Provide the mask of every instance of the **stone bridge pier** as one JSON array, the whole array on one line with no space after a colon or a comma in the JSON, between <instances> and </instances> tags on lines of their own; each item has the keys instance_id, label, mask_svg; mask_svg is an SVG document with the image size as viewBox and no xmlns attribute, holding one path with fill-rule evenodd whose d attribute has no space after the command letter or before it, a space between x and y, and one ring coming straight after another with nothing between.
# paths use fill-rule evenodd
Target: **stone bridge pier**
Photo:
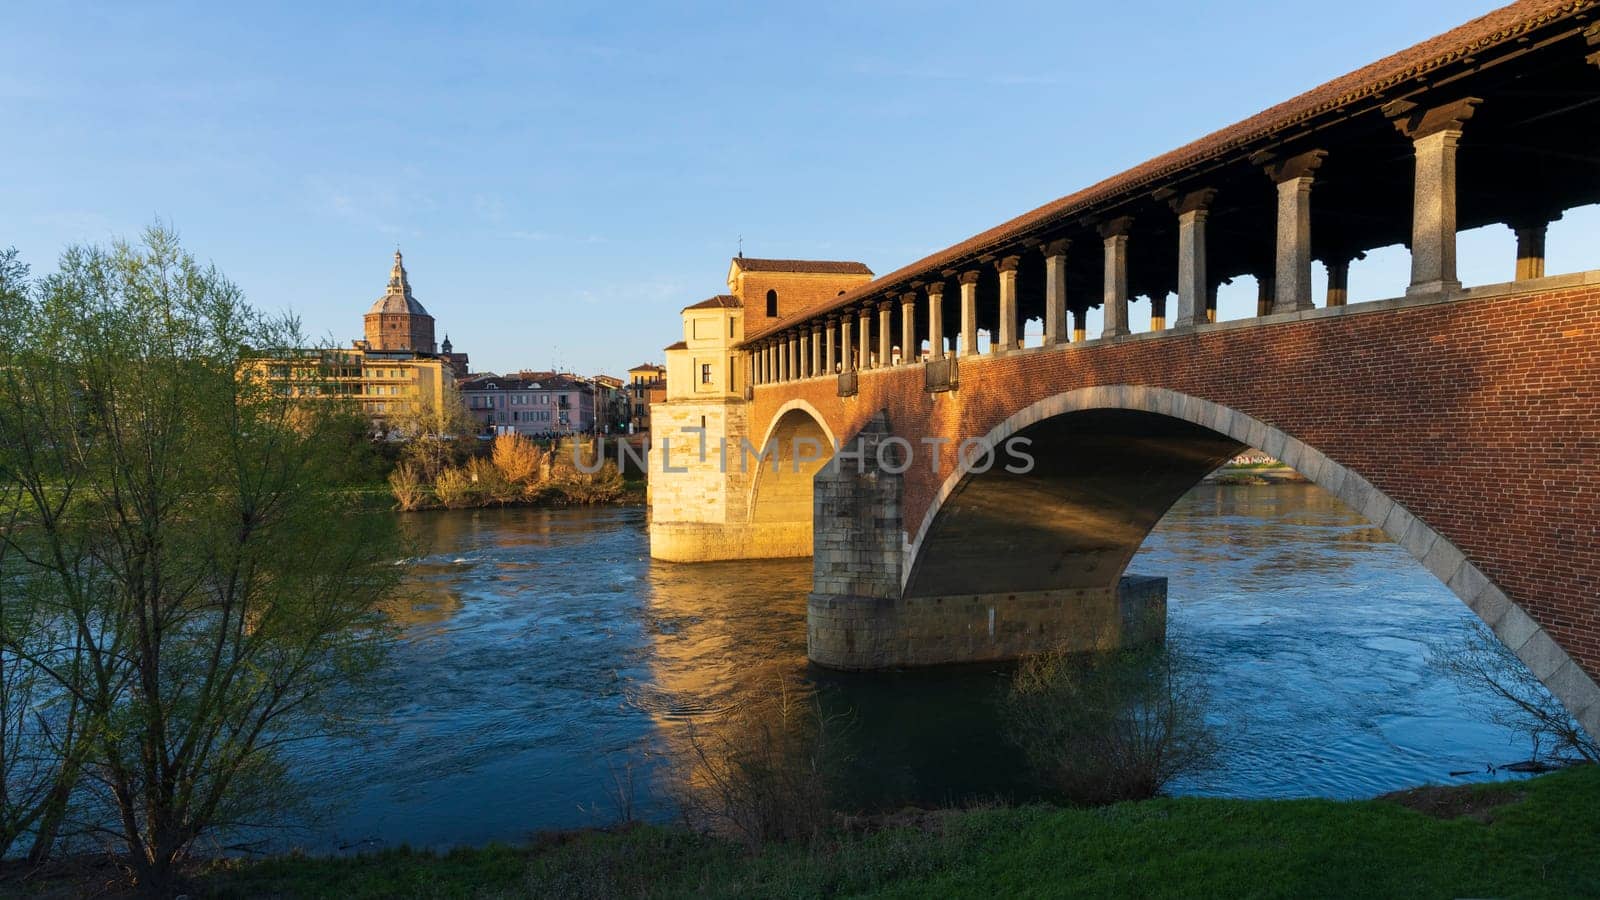
<instances>
[{"instance_id":1,"label":"stone bridge pier","mask_svg":"<svg viewBox=\"0 0 1600 900\"><path fill-rule=\"evenodd\" d=\"M1103 412L1072 421L1054 420L990 446L969 443L967 475L946 499L921 546L907 546L902 500L904 474L913 466L935 464L928 456L939 443L895 438L883 413L874 418L814 479L814 588L808 603L808 652L813 661L835 668L860 669L1008 660L1046 648L1107 649L1161 640L1165 631L1166 578L1123 574L1135 551L1168 508L1203 476L1237 453L1244 445L1187 424L1135 413ZM943 452L962 453L958 444Z\"/></svg>"}]
</instances>

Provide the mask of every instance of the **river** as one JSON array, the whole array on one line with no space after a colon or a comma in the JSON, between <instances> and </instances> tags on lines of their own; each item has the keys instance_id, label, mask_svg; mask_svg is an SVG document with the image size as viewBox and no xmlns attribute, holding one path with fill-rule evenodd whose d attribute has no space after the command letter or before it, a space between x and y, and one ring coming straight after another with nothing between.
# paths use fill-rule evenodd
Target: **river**
<instances>
[{"instance_id":1,"label":"river","mask_svg":"<svg viewBox=\"0 0 1600 900\"><path fill-rule=\"evenodd\" d=\"M405 523L421 550L406 598L392 609L404 637L374 696L351 697L346 705L356 716L351 735L301 747L290 762L313 796L334 801L294 842L314 852L518 841L540 830L608 824L628 795L636 813L663 820L675 815L669 787L689 729L714 723L779 682L847 721L846 805L864 810L989 798L1030 799L1020 757L1003 739L997 712L1008 670L992 666L850 675L816 669L805 662L805 599L810 581L810 560L678 565L650 561L643 509L508 509L408 514ZM1453 782L1529 755L1516 735L1483 721L1495 698L1466 695L1428 663L1427 646L1463 641L1473 616L1447 589L1376 529L1312 484L1202 485L1192 491L1159 523L1129 571L1169 577L1169 630L1196 661L1212 695L1212 716L1228 747L1220 769L1177 783L1174 793L1254 797L1366 797L1416 784Z\"/></svg>"}]
</instances>

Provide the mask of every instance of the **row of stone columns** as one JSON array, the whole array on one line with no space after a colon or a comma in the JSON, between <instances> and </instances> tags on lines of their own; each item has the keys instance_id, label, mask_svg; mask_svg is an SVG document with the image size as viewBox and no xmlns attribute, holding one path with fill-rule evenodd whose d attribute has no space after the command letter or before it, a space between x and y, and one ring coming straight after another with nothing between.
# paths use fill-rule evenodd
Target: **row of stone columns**
<instances>
[{"instance_id":1,"label":"row of stone columns","mask_svg":"<svg viewBox=\"0 0 1600 900\"><path fill-rule=\"evenodd\" d=\"M1384 108L1399 131L1413 142L1415 160L1409 296L1460 290L1456 267L1456 151L1462 128L1481 100L1468 98L1426 110L1403 100ZM1317 171L1329 154L1315 148L1289 157L1265 155L1255 159L1277 188L1275 257L1271 273L1258 274L1258 315L1290 313L1312 308L1311 193ZM871 306L813 325L811 364L798 367L795 339L757 349L754 369L759 383L835 372L834 332L840 332L838 371L892 365L892 300L878 303L876 358L871 341ZM1178 221L1178 305L1173 327L1184 328L1216 321L1216 286L1207 273L1206 223L1217 191L1205 187L1174 197L1168 202ZM1103 221L1096 227L1102 243L1104 337L1128 335L1128 247L1134 219L1125 215ZM936 282L899 296L902 319L900 364L919 362L915 323L916 304L926 302L930 356L941 360L946 353L943 317L944 282ZM1044 345L1069 343L1065 256L1073 242L1063 237L1043 244L1045 286ZM999 277L998 320L989 352L1013 351L1021 346L1017 280L1021 255L1008 253L994 262ZM1518 243L1517 279L1543 277L1545 230L1556 214L1513 223ZM978 354L977 269L959 273L959 332L953 350L959 357ZM1353 252L1324 259L1328 274L1327 306L1344 306L1348 301L1348 266L1365 254ZM1165 293L1152 299L1152 327L1158 331L1167 327ZM1071 309L1071 340L1085 340L1084 309ZM851 342L852 324L859 324L858 345ZM826 339L826 353L819 356L817 342Z\"/></svg>"}]
</instances>

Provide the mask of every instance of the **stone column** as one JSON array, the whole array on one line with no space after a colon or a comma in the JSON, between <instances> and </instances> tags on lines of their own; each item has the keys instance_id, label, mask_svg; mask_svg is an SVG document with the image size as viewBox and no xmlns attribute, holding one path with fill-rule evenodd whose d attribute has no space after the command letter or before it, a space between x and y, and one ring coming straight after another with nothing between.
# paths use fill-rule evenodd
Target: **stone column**
<instances>
[{"instance_id":1,"label":"stone column","mask_svg":"<svg viewBox=\"0 0 1600 900\"><path fill-rule=\"evenodd\" d=\"M1277 186L1278 195L1275 276L1275 289L1271 313L1286 313L1312 308L1311 281L1311 236L1310 195L1315 171L1328 154L1322 150L1311 150L1286 159L1270 161L1265 167L1268 175Z\"/></svg>"},{"instance_id":2,"label":"stone column","mask_svg":"<svg viewBox=\"0 0 1600 900\"><path fill-rule=\"evenodd\" d=\"M1415 157L1415 174L1413 198L1412 261L1411 283L1406 291L1408 296L1455 292L1461 289L1456 267L1457 177L1456 152L1463 125L1472 115L1480 99L1468 97L1443 106L1425 110L1408 101L1394 101L1384 108L1402 134L1413 141Z\"/></svg>"},{"instance_id":3,"label":"stone column","mask_svg":"<svg viewBox=\"0 0 1600 900\"><path fill-rule=\"evenodd\" d=\"M959 356L976 355L978 346L977 335L976 302L977 285L980 275L976 270L960 274L961 306L961 324Z\"/></svg>"},{"instance_id":4,"label":"stone column","mask_svg":"<svg viewBox=\"0 0 1600 900\"><path fill-rule=\"evenodd\" d=\"M779 381L786 382L792 380L792 371L793 343L792 339L779 338Z\"/></svg>"},{"instance_id":5,"label":"stone column","mask_svg":"<svg viewBox=\"0 0 1600 900\"><path fill-rule=\"evenodd\" d=\"M902 365L912 365L920 360L920 350L916 337L916 321L915 316L917 295L913 291L901 294L901 331Z\"/></svg>"},{"instance_id":6,"label":"stone column","mask_svg":"<svg viewBox=\"0 0 1600 900\"><path fill-rule=\"evenodd\" d=\"M822 333L826 327L826 322L819 321L813 323L811 347L811 369L813 376L818 376L831 373L831 369L824 369L822 351L824 338Z\"/></svg>"},{"instance_id":7,"label":"stone column","mask_svg":"<svg viewBox=\"0 0 1600 900\"><path fill-rule=\"evenodd\" d=\"M773 359L773 351L771 343L768 342L763 345L761 352L762 358L763 384L771 384L775 382Z\"/></svg>"},{"instance_id":8,"label":"stone column","mask_svg":"<svg viewBox=\"0 0 1600 900\"><path fill-rule=\"evenodd\" d=\"M1068 343L1068 312L1066 304L1066 255L1071 240L1059 239L1046 244L1043 249L1045 257L1045 292L1046 304L1043 342L1045 346Z\"/></svg>"},{"instance_id":9,"label":"stone column","mask_svg":"<svg viewBox=\"0 0 1600 900\"><path fill-rule=\"evenodd\" d=\"M1365 253L1359 252L1352 255L1341 254L1324 260L1328 275L1328 287L1326 305L1330 307L1340 307L1348 304L1348 275L1351 261L1365 259Z\"/></svg>"},{"instance_id":10,"label":"stone column","mask_svg":"<svg viewBox=\"0 0 1600 900\"><path fill-rule=\"evenodd\" d=\"M830 375L834 374L837 368L836 335L838 328L838 317L831 317L826 324L824 363L824 373Z\"/></svg>"},{"instance_id":11,"label":"stone column","mask_svg":"<svg viewBox=\"0 0 1600 900\"><path fill-rule=\"evenodd\" d=\"M1104 223L1098 229L1104 243L1104 320L1103 337L1114 337L1128 334L1128 299L1127 246L1132 217L1123 216Z\"/></svg>"},{"instance_id":12,"label":"stone column","mask_svg":"<svg viewBox=\"0 0 1600 900\"><path fill-rule=\"evenodd\" d=\"M929 285L925 289L928 297L929 309L929 333L930 359L943 359L945 354L943 325L942 320L942 309L944 284L940 281Z\"/></svg>"},{"instance_id":13,"label":"stone column","mask_svg":"<svg viewBox=\"0 0 1600 900\"><path fill-rule=\"evenodd\" d=\"M1562 217L1559 213L1554 216L1535 215L1516 219L1508 223L1516 236L1517 252L1515 280L1519 281L1544 277L1546 272L1545 255L1548 224Z\"/></svg>"},{"instance_id":14,"label":"stone column","mask_svg":"<svg viewBox=\"0 0 1600 900\"><path fill-rule=\"evenodd\" d=\"M877 331L878 357L876 367L883 369L892 365L892 324L893 302L885 299L878 304L878 326Z\"/></svg>"},{"instance_id":15,"label":"stone column","mask_svg":"<svg viewBox=\"0 0 1600 900\"><path fill-rule=\"evenodd\" d=\"M872 323L872 314L871 307L863 305L859 311L859 348L857 365L860 370L867 370L876 367L872 355L872 343L871 339Z\"/></svg>"},{"instance_id":16,"label":"stone column","mask_svg":"<svg viewBox=\"0 0 1600 900\"><path fill-rule=\"evenodd\" d=\"M991 347L991 352L1003 352L1020 348L1016 288L1017 269L1021 258L1014 255L1001 258L995 265L999 274L999 312L998 339Z\"/></svg>"},{"instance_id":17,"label":"stone column","mask_svg":"<svg viewBox=\"0 0 1600 900\"><path fill-rule=\"evenodd\" d=\"M839 319L840 333L840 372L854 371L854 359L852 339L852 315L847 311Z\"/></svg>"},{"instance_id":18,"label":"stone column","mask_svg":"<svg viewBox=\"0 0 1600 900\"><path fill-rule=\"evenodd\" d=\"M1076 308L1072 310L1073 325L1072 342L1081 342L1087 340L1086 315L1087 311L1086 308Z\"/></svg>"},{"instance_id":19,"label":"stone column","mask_svg":"<svg viewBox=\"0 0 1600 900\"><path fill-rule=\"evenodd\" d=\"M1212 188L1192 192L1173 201L1172 205L1179 218L1178 312L1175 327L1189 327L1206 322L1207 267L1206 224L1215 192Z\"/></svg>"},{"instance_id":20,"label":"stone column","mask_svg":"<svg viewBox=\"0 0 1600 900\"><path fill-rule=\"evenodd\" d=\"M801 331L798 340L799 353L797 365L798 377L803 379L811 377L815 374L810 365L811 357L811 351L810 336L807 332Z\"/></svg>"},{"instance_id":21,"label":"stone column","mask_svg":"<svg viewBox=\"0 0 1600 900\"><path fill-rule=\"evenodd\" d=\"M1166 317L1167 291L1157 291L1150 295L1152 307L1151 324L1151 331L1163 331L1166 327Z\"/></svg>"},{"instance_id":22,"label":"stone column","mask_svg":"<svg viewBox=\"0 0 1600 900\"><path fill-rule=\"evenodd\" d=\"M1275 276L1270 274L1261 274L1256 276L1258 284L1257 316L1260 317L1272 314L1276 304Z\"/></svg>"}]
</instances>

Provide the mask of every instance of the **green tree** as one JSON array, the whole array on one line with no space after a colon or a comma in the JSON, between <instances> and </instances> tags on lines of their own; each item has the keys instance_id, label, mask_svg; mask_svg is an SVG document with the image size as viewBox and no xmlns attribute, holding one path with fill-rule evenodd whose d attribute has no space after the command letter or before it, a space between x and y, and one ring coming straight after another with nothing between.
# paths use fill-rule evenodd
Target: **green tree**
<instances>
[{"instance_id":1,"label":"green tree","mask_svg":"<svg viewBox=\"0 0 1600 900\"><path fill-rule=\"evenodd\" d=\"M286 789L280 749L330 724L329 689L375 670L389 641L377 604L396 586L399 542L391 517L372 514L352 488L363 468L350 405L267 377L301 343L296 322L257 314L232 283L182 250L174 233L157 225L138 243L68 249L57 273L0 301L0 475L18 487L17 522L0 536L8 554L5 578L34 628L0 633L0 647L78 708L86 826L118 835L142 889L170 891L182 859L200 836L260 821Z\"/></svg>"}]
</instances>

